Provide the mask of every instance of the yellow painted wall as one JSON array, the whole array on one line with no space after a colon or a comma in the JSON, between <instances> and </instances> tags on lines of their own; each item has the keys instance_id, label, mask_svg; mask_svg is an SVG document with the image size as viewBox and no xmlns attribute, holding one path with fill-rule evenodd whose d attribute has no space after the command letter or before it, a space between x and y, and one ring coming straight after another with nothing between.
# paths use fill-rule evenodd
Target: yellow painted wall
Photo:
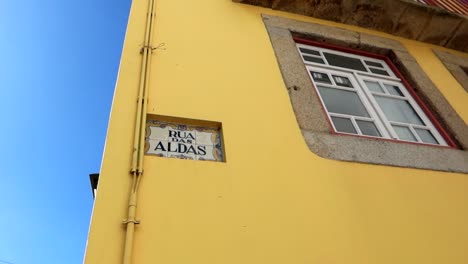
<instances>
[{"instance_id":1,"label":"yellow painted wall","mask_svg":"<svg viewBox=\"0 0 468 264\"><path fill-rule=\"evenodd\" d=\"M268 264L412 264L417 263L468 264L468 175L334 161L321 158L309 151L298 128L269 38L260 16L264 13L340 27L396 39L403 43L464 120L468 120L468 95L432 53L431 46L364 29L221 0L188 1L184 0L156 0L156 15L155 45L165 43L165 50L155 50L151 72L149 113L222 122L227 162L220 163L173 159L146 156L137 216L142 221L136 230L134 249L134 264L185 264ZM134 0L131 12L109 126L98 191L90 231L85 264L121 263L125 227L121 223L126 216L130 177L129 172L141 56L139 52L142 44L147 4L146 0Z\"/></svg>"}]
</instances>

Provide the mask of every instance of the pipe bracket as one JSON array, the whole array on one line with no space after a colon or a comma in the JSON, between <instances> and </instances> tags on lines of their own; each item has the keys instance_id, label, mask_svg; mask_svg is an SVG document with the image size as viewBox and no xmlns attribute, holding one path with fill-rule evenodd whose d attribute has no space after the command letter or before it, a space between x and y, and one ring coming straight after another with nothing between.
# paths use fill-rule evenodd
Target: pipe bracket
<instances>
[{"instance_id":1,"label":"pipe bracket","mask_svg":"<svg viewBox=\"0 0 468 264\"><path fill-rule=\"evenodd\" d=\"M122 223L125 224L132 223L136 224L140 224L140 220L132 220L124 219Z\"/></svg>"},{"instance_id":2,"label":"pipe bracket","mask_svg":"<svg viewBox=\"0 0 468 264\"><path fill-rule=\"evenodd\" d=\"M150 45L144 45L140 50L140 54L144 54L142 53L146 50L144 49L149 49L151 52L157 49L160 49L165 50L164 45L165 47L165 43L163 42L164 43L160 43L158 46L154 47Z\"/></svg>"}]
</instances>

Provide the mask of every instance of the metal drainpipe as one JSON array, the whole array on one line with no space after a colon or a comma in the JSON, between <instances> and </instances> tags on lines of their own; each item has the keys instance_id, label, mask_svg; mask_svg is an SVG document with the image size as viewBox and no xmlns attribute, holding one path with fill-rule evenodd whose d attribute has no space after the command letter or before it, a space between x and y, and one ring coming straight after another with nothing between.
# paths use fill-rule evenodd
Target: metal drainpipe
<instances>
[{"instance_id":1,"label":"metal drainpipe","mask_svg":"<svg viewBox=\"0 0 468 264\"><path fill-rule=\"evenodd\" d=\"M130 264L132 258L134 234L135 230L135 225L140 223L136 218L136 214L138 191L141 178L143 174L144 145L145 141L146 119L146 115L148 100L149 89L148 87L150 70L152 46L152 33L154 26L154 11L155 7L154 0L148 0L148 7L144 43L141 50L142 58L137 107L134 136L131 171L130 172L132 176L132 184L130 192L128 207L128 216L123 222L126 226L126 233L124 245L123 264Z\"/></svg>"}]
</instances>

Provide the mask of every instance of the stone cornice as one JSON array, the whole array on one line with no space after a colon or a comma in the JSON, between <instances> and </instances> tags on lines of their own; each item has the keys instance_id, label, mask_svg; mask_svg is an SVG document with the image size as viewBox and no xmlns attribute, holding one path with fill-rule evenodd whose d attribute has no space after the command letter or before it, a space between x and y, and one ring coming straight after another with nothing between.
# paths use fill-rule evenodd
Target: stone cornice
<instances>
[{"instance_id":1,"label":"stone cornice","mask_svg":"<svg viewBox=\"0 0 468 264\"><path fill-rule=\"evenodd\" d=\"M465 52L468 52L468 17L450 12L441 8L420 4L414 1L404 0L285 0L231 0L234 2L245 3L303 15L381 31L398 36L420 41L445 47Z\"/></svg>"}]
</instances>

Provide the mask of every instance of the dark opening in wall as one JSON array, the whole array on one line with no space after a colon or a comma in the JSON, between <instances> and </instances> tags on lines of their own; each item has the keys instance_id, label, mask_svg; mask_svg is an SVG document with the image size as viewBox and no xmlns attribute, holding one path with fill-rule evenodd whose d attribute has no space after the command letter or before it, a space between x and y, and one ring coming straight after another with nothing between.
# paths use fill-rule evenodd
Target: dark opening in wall
<instances>
[{"instance_id":1,"label":"dark opening in wall","mask_svg":"<svg viewBox=\"0 0 468 264\"><path fill-rule=\"evenodd\" d=\"M468 76L468 68L466 67L461 67L465 74Z\"/></svg>"}]
</instances>

